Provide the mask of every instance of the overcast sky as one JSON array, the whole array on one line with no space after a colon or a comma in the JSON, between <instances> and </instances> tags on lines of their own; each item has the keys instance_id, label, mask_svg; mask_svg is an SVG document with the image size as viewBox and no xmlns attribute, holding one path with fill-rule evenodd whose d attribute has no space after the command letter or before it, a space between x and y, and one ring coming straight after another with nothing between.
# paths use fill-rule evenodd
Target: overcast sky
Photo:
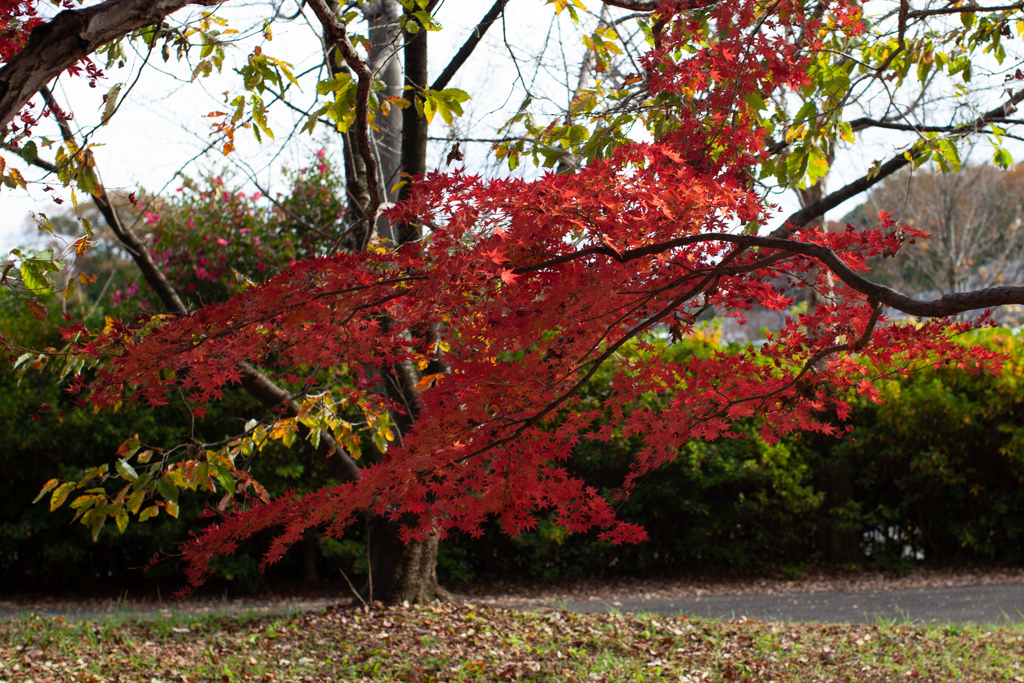
<instances>
[{"instance_id":1,"label":"overcast sky","mask_svg":"<svg viewBox=\"0 0 1024 683\"><path fill-rule=\"evenodd\" d=\"M233 167L240 180L250 172L264 188L282 192L281 167L298 168L320 147L334 148L332 132L320 129L312 136L290 134L305 118L279 106L272 109L272 125L278 141L257 145L248 131L239 131L236 152L228 159L217 152L202 154L211 141L209 112L227 109L224 93L239 94L241 81L226 64L224 75L191 81L189 64L163 61L156 50L138 79L145 55L132 53L123 69L114 69L92 90L84 79L61 77L55 89L58 100L71 106L76 127L98 145L95 151L97 167L108 190L126 195L142 187L157 194L175 190L179 186L178 171L194 176ZM468 136L489 137L520 107L525 91L516 78L521 75L541 102L550 97L552 114L568 101L567 81L574 85L582 54L582 44L566 13L555 20L553 8L539 0L509 0L504 23L493 27L451 86L464 88L474 99L466 105L466 116L456 121L459 131ZM25 228L30 212L56 213L70 207L70 193L35 169L20 167L31 181L29 191L0 189L0 253L27 240ZM444 0L437 15L445 30L430 35L431 78L438 74L491 4L489 0ZM318 39L310 23L301 19L275 27L273 42L263 44L264 52L291 63L296 74L315 67L322 61ZM874 159L887 159L893 152L898 140L883 131L838 157L828 184L832 190L861 175ZM109 125L97 129L103 96L117 82L131 92ZM260 14L254 5L227 3L220 12L231 21L230 27L244 32ZM492 159L488 161L489 144L470 145L466 162L473 171L498 170ZM308 77L296 102L304 108L313 101L314 81ZM250 40L230 52L228 63L238 64L255 44ZM433 143L430 162L436 166L443 163L446 143ZM787 214L798 206L790 191L775 199ZM852 200L830 213L829 218L838 219L861 201L863 197ZM431 136L445 137L448 128L437 117L431 127ZM588 31L597 23L591 16L583 20ZM51 202L52 195L66 200L60 208ZM527 163L517 173L538 173ZM57 140L56 128L39 127ZM52 159L52 150L43 150L40 157ZM588 7L598 11L600 4L590 0ZM983 150L978 159L988 158L992 152ZM531 57L544 54L539 63ZM510 49L520 62L510 59ZM286 2L285 12L293 11Z\"/></svg>"}]
</instances>

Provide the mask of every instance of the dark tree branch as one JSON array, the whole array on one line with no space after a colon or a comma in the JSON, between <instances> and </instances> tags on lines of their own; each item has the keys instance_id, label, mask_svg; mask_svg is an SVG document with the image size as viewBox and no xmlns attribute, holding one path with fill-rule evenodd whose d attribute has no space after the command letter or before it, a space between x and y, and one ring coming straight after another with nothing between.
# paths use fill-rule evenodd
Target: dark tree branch
<instances>
[{"instance_id":1,"label":"dark tree branch","mask_svg":"<svg viewBox=\"0 0 1024 683\"><path fill-rule=\"evenodd\" d=\"M189 5L210 6L221 4L223 0L108 0L103 3L82 9L62 11L50 21L37 27L32 31L24 48L0 69L0 127L7 126L27 102L43 87L81 59L91 54L102 45L143 27L161 23L166 16Z\"/></svg>"},{"instance_id":2,"label":"dark tree branch","mask_svg":"<svg viewBox=\"0 0 1024 683\"><path fill-rule=\"evenodd\" d=\"M994 6L988 7L976 5L963 5L939 9L919 10L907 13L908 18L917 18L940 15L961 14L971 12L981 12L985 13L1003 11L1011 11L1024 9L1024 1L1010 5Z\"/></svg>"},{"instance_id":3,"label":"dark tree branch","mask_svg":"<svg viewBox=\"0 0 1024 683\"><path fill-rule=\"evenodd\" d=\"M884 72L896 57L906 49L905 37L909 7L909 0L900 0L900 6L898 12L898 47L890 53L880 66L873 68L879 73Z\"/></svg>"},{"instance_id":4,"label":"dark tree branch","mask_svg":"<svg viewBox=\"0 0 1024 683\"><path fill-rule=\"evenodd\" d=\"M662 3L661 0L603 0L603 4L619 8L640 12L655 12ZM722 0L689 0L688 2L680 3L676 8L677 11L684 11L704 8L717 4Z\"/></svg>"},{"instance_id":5,"label":"dark tree branch","mask_svg":"<svg viewBox=\"0 0 1024 683\"><path fill-rule=\"evenodd\" d=\"M922 156L927 148L919 144L910 150L894 157L880 166L876 172L865 176L855 181L790 215L786 220L783 226L772 233L772 237L786 237L795 228L801 227L847 200L865 191L874 185ZM1015 110L1017 105L1024 100L1024 88L1013 95L1004 103L979 117L974 121L955 128L951 131L951 137L963 137L976 132L991 122L1003 119Z\"/></svg>"},{"instance_id":6,"label":"dark tree branch","mask_svg":"<svg viewBox=\"0 0 1024 683\"><path fill-rule=\"evenodd\" d=\"M365 234L364 241L359 250L364 252L373 233L381 206L381 192L378 167L369 133L368 114L368 103L373 76L366 62L361 59L348 38L346 27L330 9L324 0L308 0L309 7L314 11L324 30L327 37L331 40L348 67L357 75L357 92L355 108L355 130L359 152L366 169L366 180L369 193L369 203L366 213L370 224Z\"/></svg>"},{"instance_id":7,"label":"dark tree branch","mask_svg":"<svg viewBox=\"0 0 1024 683\"><path fill-rule=\"evenodd\" d=\"M604 0L604 4L616 7L639 12L651 12L657 9L661 2L660 0Z\"/></svg>"},{"instance_id":8,"label":"dark tree branch","mask_svg":"<svg viewBox=\"0 0 1024 683\"><path fill-rule=\"evenodd\" d=\"M936 300L916 300L889 287L872 282L852 270L832 251L824 246L777 237L722 233L703 233L618 252L605 245L587 248L530 265L513 268L512 272L517 275L543 270L589 256L603 255L622 263L666 252L679 247L708 242L722 242L735 244L743 250L756 247L766 248L793 255L800 255L816 259L828 268L850 288L865 295L870 299L907 314L920 317L946 317L969 311L1011 304L1024 304L1024 286L1002 286L968 292L948 294ZM771 263L782 260L772 255ZM724 272L727 268L723 266L715 272Z\"/></svg>"},{"instance_id":9,"label":"dark tree branch","mask_svg":"<svg viewBox=\"0 0 1024 683\"><path fill-rule=\"evenodd\" d=\"M849 122L854 133L869 128L878 128L911 132L916 132L923 133L927 132L946 133L956 133L959 127L954 125L944 126L919 126L908 124L896 123L891 121L872 119L867 117L855 119ZM1002 123L1010 124L1018 122L1002 118L996 118L989 121L993 123Z\"/></svg>"},{"instance_id":10,"label":"dark tree branch","mask_svg":"<svg viewBox=\"0 0 1024 683\"><path fill-rule=\"evenodd\" d=\"M429 124L425 116L421 116L416 107L416 99L426 86L428 75L428 33L420 23L420 30L414 34L404 30L404 66L405 98L408 104L401 112L402 120L401 151L400 173L406 184L400 189L399 200L409 199L411 189L411 178L423 175L426 171L427 140ZM403 221L397 228L396 235L399 245L419 240L422 234L420 225Z\"/></svg>"},{"instance_id":11,"label":"dark tree branch","mask_svg":"<svg viewBox=\"0 0 1024 683\"><path fill-rule=\"evenodd\" d=\"M430 89L435 91L444 89L475 49L488 29L502 13L506 4L510 0L496 0L494 4L474 29L470 36L430 87Z\"/></svg>"}]
</instances>

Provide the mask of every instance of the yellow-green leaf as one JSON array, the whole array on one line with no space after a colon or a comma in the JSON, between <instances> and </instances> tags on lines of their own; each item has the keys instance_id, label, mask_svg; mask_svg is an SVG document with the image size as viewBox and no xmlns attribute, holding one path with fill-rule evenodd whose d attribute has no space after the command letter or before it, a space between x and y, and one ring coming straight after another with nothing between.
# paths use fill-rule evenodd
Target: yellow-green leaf
<instances>
[{"instance_id":1,"label":"yellow-green leaf","mask_svg":"<svg viewBox=\"0 0 1024 683\"><path fill-rule=\"evenodd\" d=\"M71 482L66 482L55 489L51 497L50 506L51 512L60 507L66 500L71 491L75 489L75 484Z\"/></svg>"}]
</instances>

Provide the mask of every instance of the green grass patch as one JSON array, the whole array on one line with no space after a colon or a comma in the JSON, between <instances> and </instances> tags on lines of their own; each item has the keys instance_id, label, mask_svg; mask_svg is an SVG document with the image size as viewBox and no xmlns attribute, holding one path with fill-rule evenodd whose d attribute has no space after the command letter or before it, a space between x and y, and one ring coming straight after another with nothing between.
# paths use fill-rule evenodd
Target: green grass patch
<instances>
[{"instance_id":1,"label":"green grass patch","mask_svg":"<svg viewBox=\"0 0 1024 683\"><path fill-rule=\"evenodd\" d=\"M342 609L288 616L220 617L189 619L82 621L31 616L0 624L0 682L76 681L81 683L231 681L305 682L332 681L466 681L702 682L707 681L981 681L1024 682L1024 628L1017 626L983 627L961 624L924 627L904 625L833 625L586 614L552 611L533 613L441 603L420 607Z\"/></svg>"}]
</instances>

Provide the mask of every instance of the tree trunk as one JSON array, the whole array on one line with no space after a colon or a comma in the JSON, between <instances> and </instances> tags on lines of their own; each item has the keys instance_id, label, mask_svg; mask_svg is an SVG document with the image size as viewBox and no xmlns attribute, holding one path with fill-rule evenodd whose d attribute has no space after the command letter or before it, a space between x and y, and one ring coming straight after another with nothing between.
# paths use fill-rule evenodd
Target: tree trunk
<instances>
[{"instance_id":1,"label":"tree trunk","mask_svg":"<svg viewBox=\"0 0 1024 683\"><path fill-rule=\"evenodd\" d=\"M436 598L438 594L436 563L439 545L438 537L432 537L424 541L403 542L399 535L399 524L379 516L372 516L368 525L368 548L370 571L369 585L363 591L365 598L387 604L416 603L428 602Z\"/></svg>"},{"instance_id":2,"label":"tree trunk","mask_svg":"<svg viewBox=\"0 0 1024 683\"><path fill-rule=\"evenodd\" d=\"M363 598L390 604L429 602L437 595L436 561L439 540L404 543L398 535L399 525L378 516L369 516L368 524L369 581L361 591ZM393 112L387 117L378 117L373 139L385 201L397 201L399 192L389 192L404 173L409 173L408 162L403 163L403 152L412 159L412 174L421 174L425 171L426 137L425 121L410 126L407 133L403 128L403 119L410 121L409 112ZM399 29L402 9L397 0L373 0L363 9L369 24L370 51L369 56L370 67L386 87L377 97L402 97L405 80L398 50L409 37ZM376 370L381 376L381 390L398 404L406 407L406 414L393 416L400 438L410 427L416 413L415 368L398 366L387 370ZM350 137L343 137L347 188L356 215L364 212L369 200L367 193L366 167ZM420 238L418 230L382 223L367 227L396 245ZM422 88L426 78L426 34L421 32L411 49L417 54L412 61L416 79L415 86ZM333 2L329 4L335 12L341 11L340 3ZM355 244L367 244L360 234ZM328 53L328 65L335 64Z\"/></svg>"},{"instance_id":3,"label":"tree trunk","mask_svg":"<svg viewBox=\"0 0 1024 683\"><path fill-rule=\"evenodd\" d=\"M317 565L317 533L307 533L301 543L303 574L303 581L308 582L314 582L319 580Z\"/></svg>"}]
</instances>

